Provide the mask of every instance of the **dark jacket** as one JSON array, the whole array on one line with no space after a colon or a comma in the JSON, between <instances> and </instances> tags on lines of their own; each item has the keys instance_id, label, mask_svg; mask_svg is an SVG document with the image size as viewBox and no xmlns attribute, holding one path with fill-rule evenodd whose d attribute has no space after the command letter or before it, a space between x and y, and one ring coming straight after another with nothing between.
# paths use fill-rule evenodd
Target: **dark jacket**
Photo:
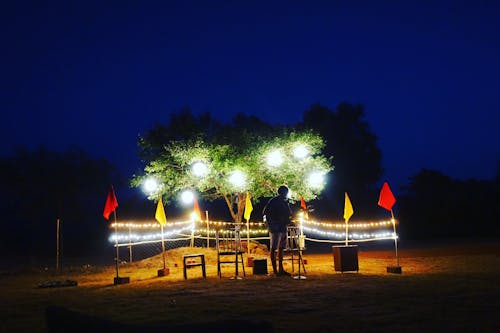
<instances>
[{"instance_id":1,"label":"dark jacket","mask_svg":"<svg viewBox=\"0 0 500 333\"><path fill-rule=\"evenodd\" d=\"M287 200L281 196L275 196L269 200L263 210L263 215L265 215L269 230L272 232L286 232L287 228L286 229L287 225L291 224L290 216L293 215Z\"/></svg>"}]
</instances>

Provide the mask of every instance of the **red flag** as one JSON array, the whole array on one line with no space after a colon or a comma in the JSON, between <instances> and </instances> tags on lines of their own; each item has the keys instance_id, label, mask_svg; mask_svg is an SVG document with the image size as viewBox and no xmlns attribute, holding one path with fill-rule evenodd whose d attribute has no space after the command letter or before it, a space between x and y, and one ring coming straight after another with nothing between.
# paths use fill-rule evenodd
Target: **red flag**
<instances>
[{"instance_id":1,"label":"red flag","mask_svg":"<svg viewBox=\"0 0 500 333\"><path fill-rule=\"evenodd\" d=\"M307 210L307 207L305 202L303 198L301 196L301 203L300 205L303 210Z\"/></svg>"},{"instance_id":2,"label":"red flag","mask_svg":"<svg viewBox=\"0 0 500 333\"><path fill-rule=\"evenodd\" d=\"M379 201L378 200L378 205L386 209L387 210L391 211L394 204L395 204L396 200L387 182L384 182L384 183L380 192Z\"/></svg>"},{"instance_id":3,"label":"red flag","mask_svg":"<svg viewBox=\"0 0 500 333\"><path fill-rule=\"evenodd\" d=\"M109 220L109 215L118 207L118 203L114 192L113 186L111 186L107 197L104 209L103 215L105 219Z\"/></svg>"},{"instance_id":4,"label":"red flag","mask_svg":"<svg viewBox=\"0 0 500 333\"><path fill-rule=\"evenodd\" d=\"M303 210L304 216L306 219L310 218L308 216L308 214L307 206L303 198L301 196L301 203L300 205L302 210Z\"/></svg>"},{"instance_id":5,"label":"red flag","mask_svg":"<svg viewBox=\"0 0 500 333\"><path fill-rule=\"evenodd\" d=\"M201 213L200 209L196 196L194 198L194 202L193 207L195 215L196 215L197 221L200 221L201 219Z\"/></svg>"}]
</instances>

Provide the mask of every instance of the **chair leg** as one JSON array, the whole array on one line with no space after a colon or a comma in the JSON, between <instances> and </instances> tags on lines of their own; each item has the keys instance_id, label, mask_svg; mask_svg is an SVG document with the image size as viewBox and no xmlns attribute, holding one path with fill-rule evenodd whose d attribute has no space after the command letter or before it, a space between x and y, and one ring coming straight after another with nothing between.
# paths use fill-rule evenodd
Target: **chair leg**
<instances>
[{"instance_id":1,"label":"chair leg","mask_svg":"<svg viewBox=\"0 0 500 333\"><path fill-rule=\"evenodd\" d=\"M203 256L201 257L202 265L202 270L203 278L206 279L206 272L205 261L205 257Z\"/></svg>"},{"instance_id":2,"label":"chair leg","mask_svg":"<svg viewBox=\"0 0 500 333\"><path fill-rule=\"evenodd\" d=\"M240 253L242 266L243 274L246 278L244 263L243 255L244 254Z\"/></svg>"},{"instance_id":3,"label":"chair leg","mask_svg":"<svg viewBox=\"0 0 500 333\"><path fill-rule=\"evenodd\" d=\"M235 256L235 277L238 277L239 274L237 273L239 273L238 268L239 261L238 260L238 253L236 253Z\"/></svg>"},{"instance_id":4,"label":"chair leg","mask_svg":"<svg viewBox=\"0 0 500 333\"><path fill-rule=\"evenodd\" d=\"M218 254L217 269L219 277L220 278L222 278L221 270L220 257Z\"/></svg>"},{"instance_id":5,"label":"chair leg","mask_svg":"<svg viewBox=\"0 0 500 333\"><path fill-rule=\"evenodd\" d=\"M186 262L186 258L183 258L183 273L184 279L187 279L187 271Z\"/></svg>"},{"instance_id":6,"label":"chair leg","mask_svg":"<svg viewBox=\"0 0 500 333\"><path fill-rule=\"evenodd\" d=\"M301 262L304 273L306 273L306 271L304 263L302 258L302 254L299 250L300 260L299 266Z\"/></svg>"}]
</instances>

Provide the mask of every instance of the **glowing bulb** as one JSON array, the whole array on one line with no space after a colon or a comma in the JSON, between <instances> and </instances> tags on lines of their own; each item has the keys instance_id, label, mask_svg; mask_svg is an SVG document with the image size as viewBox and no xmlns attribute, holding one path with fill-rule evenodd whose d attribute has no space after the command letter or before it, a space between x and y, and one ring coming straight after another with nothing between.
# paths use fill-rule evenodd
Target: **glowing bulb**
<instances>
[{"instance_id":1,"label":"glowing bulb","mask_svg":"<svg viewBox=\"0 0 500 333\"><path fill-rule=\"evenodd\" d=\"M208 169L206 164L204 162L198 161L193 164L191 169L194 175L199 177L203 177L204 176L208 173Z\"/></svg>"},{"instance_id":2,"label":"glowing bulb","mask_svg":"<svg viewBox=\"0 0 500 333\"><path fill-rule=\"evenodd\" d=\"M153 178L147 178L144 183L143 186L143 191L148 194L150 194L154 192L158 189L158 185L157 181Z\"/></svg>"},{"instance_id":3,"label":"glowing bulb","mask_svg":"<svg viewBox=\"0 0 500 333\"><path fill-rule=\"evenodd\" d=\"M310 174L309 175L307 180L310 187L315 188L320 188L323 186L324 180L324 175L323 173L318 171L315 171Z\"/></svg>"},{"instance_id":4,"label":"glowing bulb","mask_svg":"<svg viewBox=\"0 0 500 333\"><path fill-rule=\"evenodd\" d=\"M193 192L189 190L186 190L181 193L181 199L184 204L189 204L193 203L194 199L194 194Z\"/></svg>"},{"instance_id":5,"label":"glowing bulb","mask_svg":"<svg viewBox=\"0 0 500 333\"><path fill-rule=\"evenodd\" d=\"M307 147L303 145L299 145L295 147L293 152L294 156L298 159L302 159L308 156L309 155L309 151Z\"/></svg>"},{"instance_id":6,"label":"glowing bulb","mask_svg":"<svg viewBox=\"0 0 500 333\"><path fill-rule=\"evenodd\" d=\"M246 178L242 171L237 170L235 171L233 171L229 177L229 180L232 185L238 188L242 188L245 184L246 180Z\"/></svg>"},{"instance_id":7,"label":"glowing bulb","mask_svg":"<svg viewBox=\"0 0 500 333\"><path fill-rule=\"evenodd\" d=\"M275 167L276 167L282 164L283 162L283 158L281 152L278 150L274 150L276 151L273 151L267 155L267 162L268 166Z\"/></svg>"}]
</instances>

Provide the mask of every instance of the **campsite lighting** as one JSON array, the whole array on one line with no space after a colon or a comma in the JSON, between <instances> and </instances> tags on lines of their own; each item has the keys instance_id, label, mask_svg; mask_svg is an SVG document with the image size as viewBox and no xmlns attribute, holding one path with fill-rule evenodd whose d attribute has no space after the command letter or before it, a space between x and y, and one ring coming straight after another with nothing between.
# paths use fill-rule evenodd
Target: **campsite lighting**
<instances>
[{"instance_id":1,"label":"campsite lighting","mask_svg":"<svg viewBox=\"0 0 500 333\"><path fill-rule=\"evenodd\" d=\"M120 232L113 234L109 239L110 242L118 241L120 246L128 246L132 242L134 245L157 242L161 240L161 234L158 230L158 223L144 222L146 223L129 222L112 224L111 228L116 227ZM391 229L392 222L389 220L385 221L351 222L350 228L356 230L349 234L349 239L353 241L373 241L393 239L398 237ZM304 233L306 233L310 239L314 239L314 236L319 236L322 242L340 243L345 241L344 222L324 222L305 220L299 216L301 227ZM207 229L195 223L192 214L189 219L180 221L170 222L166 225L168 229L164 232L164 236L171 240L187 239L191 238L195 235L200 235L206 232ZM251 235L258 238L267 235L267 230L262 222L250 222L251 229L249 231ZM234 222L217 221L208 221L217 228L229 228ZM209 234L214 235L215 230L210 230ZM189 232L192 236L187 236L185 232ZM134 231L130 233L130 228Z\"/></svg>"},{"instance_id":2,"label":"campsite lighting","mask_svg":"<svg viewBox=\"0 0 500 333\"><path fill-rule=\"evenodd\" d=\"M268 166L272 167L276 167L282 164L283 162L283 158L282 153L278 150L274 150L267 155L267 162Z\"/></svg>"},{"instance_id":3,"label":"campsite lighting","mask_svg":"<svg viewBox=\"0 0 500 333\"><path fill-rule=\"evenodd\" d=\"M307 179L307 181L310 187L315 188L321 188L324 184L325 179L324 174L323 172L318 171L314 171L310 173Z\"/></svg>"},{"instance_id":4,"label":"campsite lighting","mask_svg":"<svg viewBox=\"0 0 500 333\"><path fill-rule=\"evenodd\" d=\"M244 173L238 170L236 170L231 173L229 177L229 181L234 187L239 188L243 188L246 182L246 177Z\"/></svg>"},{"instance_id":5,"label":"campsite lighting","mask_svg":"<svg viewBox=\"0 0 500 333\"><path fill-rule=\"evenodd\" d=\"M183 204L188 205L194 202L194 193L190 190L184 190L181 194L181 200Z\"/></svg>"},{"instance_id":6,"label":"campsite lighting","mask_svg":"<svg viewBox=\"0 0 500 333\"><path fill-rule=\"evenodd\" d=\"M127 230L131 229L138 230L157 229L161 227L158 223L142 222L122 222L118 223L111 223L110 228L115 228L122 230ZM208 221L209 224L218 227L218 228L223 227L228 227L228 228L234 224L234 222L218 221ZM191 220L178 220L180 221L167 222L166 227L177 227L191 223ZM250 227L260 228L264 227L264 222L249 222Z\"/></svg>"},{"instance_id":7,"label":"campsite lighting","mask_svg":"<svg viewBox=\"0 0 500 333\"><path fill-rule=\"evenodd\" d=\"M146 179L143 184L143 192L145 192L147 194L151 194L155 192L158 188L158 183L155 178L151 177L150 177Z\"/></svg>"},{"instance_id":8,"label":"campsite lighting","mask_svg":"<svg viewBox=\"0 0 500 333\"><path fill-rule=\"evenodd\" d=\"M194 175L198 177L202 177L206 175L208 173L208 169L207 165L204 162L198 161L192 164L191 170Z\"/></svg>"},{"instance_id":9,"label":"campsite lighting","mask_svg":"<svg viewBox=\"0 0 500 333\"><path fill-rule=\"evenodd\" d=\"M296 146L293 151L294 157L298 159L302 159L308 156L309 154L309 149L305 146L301 144Z\"/></svg>"}]
</instances>

